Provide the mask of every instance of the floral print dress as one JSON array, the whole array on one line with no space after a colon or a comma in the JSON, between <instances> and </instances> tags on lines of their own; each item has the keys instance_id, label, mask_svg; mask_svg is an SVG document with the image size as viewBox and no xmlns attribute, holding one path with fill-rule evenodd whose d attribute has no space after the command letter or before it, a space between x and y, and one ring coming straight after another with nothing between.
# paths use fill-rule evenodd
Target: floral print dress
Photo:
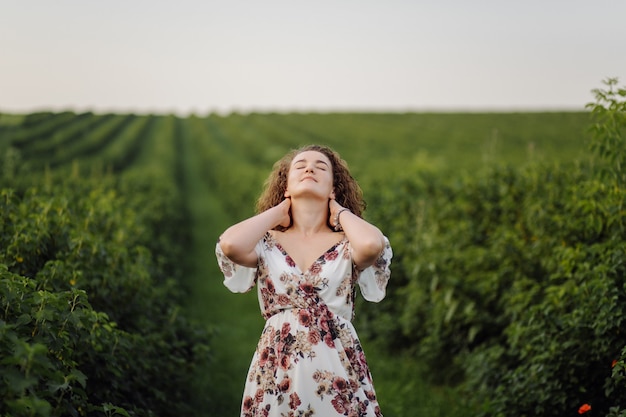
<instances>
[{"instance_id":1,"label":"floral print dress","mask_svg":"<svg viewBox=\"0 0 626 417\"><path fill-rule=\"evenodd\" d=\"M241 417L330 417L334 416L367 417L382 416L376 397L370 372L359 340L352 323L356 284L366 300L377 302L383 299L390 274L392 251L387 238L385 250L373 265L360 272L352 262L350 243L345 236L325 252L305 271L301 271L290 256L269 232L256 244L258 263L256 268L249 268L235 264L223 254L218 242L216 249L218 261L225 278L224 283L232 292L247 292L257 283L259 303L266 322L246 379L241 411Z\"/></svg>"}]
</instances>

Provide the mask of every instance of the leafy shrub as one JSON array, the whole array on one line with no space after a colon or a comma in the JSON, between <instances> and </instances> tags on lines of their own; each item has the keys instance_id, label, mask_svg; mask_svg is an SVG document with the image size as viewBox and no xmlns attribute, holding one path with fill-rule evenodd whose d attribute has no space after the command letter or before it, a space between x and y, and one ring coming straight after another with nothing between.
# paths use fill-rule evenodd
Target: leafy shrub
<instances>
[{"instance_id":1,"label":"leafy shrub","mask_svg":"<svg viewBox=\"0 0 626 417\"><path fill-rule=\"evenodd\" d=\"M63 184L27 188L22 192L4 188L0 193L0 261L3 283L0 321L3 381L0 390L4 390L0 404L0 414L53 416L68 415L189 415L193 369L197 362L208 359L208 332L190 323L179 310L185 294L177 283L181 272L179 243L158 234L173 232L167 237L174 238L184 214L179 211L175 194L152 188L145 182L70 180ZM140 189L140 193L128 192Z\"/></svg>"},{"instance_id":2,"label":"leafy shrub","mask_svg":"<svg viewBox=\"0 0 626 417\"><path fill-rule=\"evenodd\" d=\"M14 416L85 415L103 411L104 404L94 404L89 397L86 370L83 355L88 351L112 351L120 339L126 339L129 335L118 330L105 314L94 311L89 304L85 291L74 288L66 291L52 292L39 289L36 280L8 272L6 266L0 265L0 287L2 303L2 316L0 320L0 349L4 355L0 367L2 378L0 386L1 399L0 410L2 414ZM121 415L128 415L124 410L120 409ZM98 355L106 360L106 353Z\"/></svg>"},{"instance_id":3,"label":"leafy shrub","mask_svg":"<svg viewBox=\"0 0 626 417\"><path fill-rule=\"evenodd\" d=\"M626 87L617 87L619 80L615 78L609 78L604 81L606 89L599 88L592 91L595 97L595 102L589 103L586 107L591 110L594 121L591 128L593 134L591 148L607 165L602 171L605 177L610 177L623 187L626 183Z\"/></svg>"},{"instance_id":4,"label":"leafy shrub","mask_svg":"<svg viewBox=\"0 0 626 417\"><path fill-rule=\"evenodd\" d=\"M397 301L379 316L369 316L370 335L382 335L391 346L408 348L427 361L434 383L456 384L468 393L468 402L473 415L506 416L560 416L576 412L582 404L590 404L596 415L618 415L626 401L623 348L626 344L623 321L626 311L624 277L626 270L626 253L624 246L623 134L625 121L622 106L610 101L626 95L622 89L613 94L596 92L602 101L592 113L601 120L595 126L594 149L602 149L604 177L596 177L593 167L582 164L535 166L519 169L496 167L464 177L435 178L415 172L384 186L373 207L381 208L371 216L389 233L397 254L391 291Z\"/></svg>"},{"instance_id":5,"label":"leafy shrub","mask_svg":"<svg viewBox=\"0 0 626 417\"><path fill-rule=\"evenodd\" d=\"M532 168L525 172L500 169L455 183L442 181L434 187L421 187L419 196L403 215L395 214L388 218L411 227L394 227L393 223L382 226L391 232L400 256L393 274L405 273L392 290L402 301L389 307L400 320L395 322L381 317L374 320L373 327L396 326L385 331L386 335L402 334L392 342L410 347L430 364L434 381L440 383L464 383L488 415L560 415L584 402L595 403L594 410L606 410L624 395L614 390L608 396L612 362L626 343L626 336L620 331L626 307L623 284L625 254L623 248L623 191L591 178L585 169ZM403 243L400 232L408 236Z\"/></svg>"}]
</instances>

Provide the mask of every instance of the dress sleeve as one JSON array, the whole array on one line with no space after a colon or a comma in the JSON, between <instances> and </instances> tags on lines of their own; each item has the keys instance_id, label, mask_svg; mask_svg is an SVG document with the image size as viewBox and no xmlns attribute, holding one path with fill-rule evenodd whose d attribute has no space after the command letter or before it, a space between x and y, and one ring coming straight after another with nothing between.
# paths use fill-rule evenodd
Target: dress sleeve
<instances>
[{"instance_id":1,"label":"dress sleeve","mask_svg":"<svg viewBox=\"0 0 626 417\"><path fill-rule=\"evenodd\" d=\"M388 238L384 236L385 246L381 254L374 264L361 271L358 281L362 295L367 301L378 302L384 298L386 293L386 287L391 274L390 267L391 261L393 254Z\"/></svg>"},{"instance_id":2,"label":"dress sleeve","mask_svg":"<svg viewBox=\"0 0 626 417\"><path fill-rule=\"evenodd\" d=\"M255 285L257 268L246 267L235 263L224 254L218 240L215 251L220 269L224 276L224 285L231 291L235 293L243 293L248 291Z\"/></svg>"}]
</instances>

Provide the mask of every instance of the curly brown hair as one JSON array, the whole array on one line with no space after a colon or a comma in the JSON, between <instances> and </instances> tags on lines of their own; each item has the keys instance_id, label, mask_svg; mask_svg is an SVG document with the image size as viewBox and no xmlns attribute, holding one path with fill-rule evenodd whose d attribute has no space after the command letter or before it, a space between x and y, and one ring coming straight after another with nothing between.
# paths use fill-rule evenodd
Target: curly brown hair
<instances>
[{"instance_id":1,"label":"curly brown hair","mask_svg":"<svg viewBox=\"0 0 626 417\"><path fill-rule=\"evenodd\" d=\"M307 151L316 151L322 153L330 160L333 173L333 181L335 196L335 200L342 206L349 209L357 216L362 217L362 213L366 207L366 202L364 201L362 191L356 180L351 175L346 161L342 159L338 153L329 147L321 145L307 145L297 149L293 149L274 164L272 171L264 183L264 187L256 205L256 212L260 213L268 209L277 205L285 199L284 193L287 187L287 180L290 167L293 160L298 154ZM276 230L283 230L287 229L277 226ZM333 227L329 222L329 227Z\"/></svg>"}]
</instances>

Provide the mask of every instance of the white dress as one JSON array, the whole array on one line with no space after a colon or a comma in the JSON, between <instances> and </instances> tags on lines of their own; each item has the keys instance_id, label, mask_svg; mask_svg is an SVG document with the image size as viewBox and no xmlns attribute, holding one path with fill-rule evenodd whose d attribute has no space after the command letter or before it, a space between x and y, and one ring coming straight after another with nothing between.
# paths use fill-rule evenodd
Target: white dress
<instances>
[{"instance_id":1,"label":"white dress","mask_svg":"<svg viewBox=\"0 0 626 417\"><path fill-rule=\"evenodd\" d=\"M266 322L246 379L241 410L241 417L330 417L334 416L367 417L382 416L376 397L370 372L358 337L352 324L355 290L357 282L365 300L377 302L383 299L390 274L392 251L387 239L385 249L375 264L359 272L352 261L350 244L346 237L323 253L306 271L301 271L289 255L269 232L255 245L259 263L255 269L235 264L223 254L218 242L216 253L221 270L225 277L224 283L232 292L247 292L257 283L260 307Z\"/></svg>"}]
</instances>

